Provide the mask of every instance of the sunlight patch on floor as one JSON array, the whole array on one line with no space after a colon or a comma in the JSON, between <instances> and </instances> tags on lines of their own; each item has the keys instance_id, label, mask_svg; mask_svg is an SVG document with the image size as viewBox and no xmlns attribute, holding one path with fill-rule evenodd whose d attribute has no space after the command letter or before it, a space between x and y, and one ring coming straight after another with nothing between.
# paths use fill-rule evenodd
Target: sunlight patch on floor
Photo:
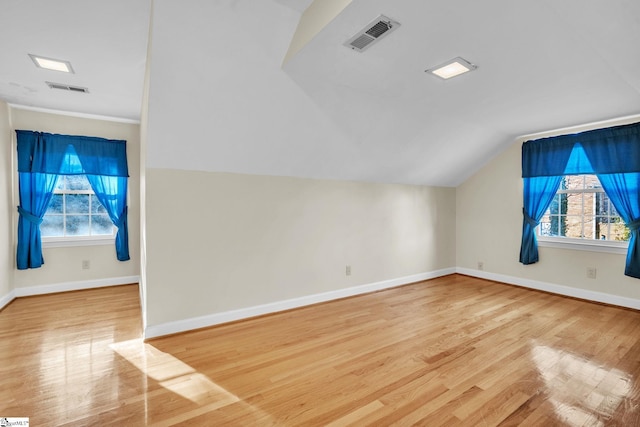
<instances>
[{"instance_id":1,"label":"sunlight patch on floor","mask_svg":"<svg viewBox=\"0 0 640 427\"><path fill-rule=\"evenodd\" d=\"M154 380L165 389L178 395L198 405L198 409L188 411L176 417L163 421L163 423L179 423L229 405L240 404L246 408L246 413L251 414L258 420L274 420L271 416L260 409L244 401L239 397L214 382L208 377L169 353L162 352L150 344L146 343L140 338L111 344L110 348L137 368L149 378ZM147 403L145 398L145 408Z\"/></svg>"},{"instance_id":2,"label":"sunlight patch on floor","mask_svg":"<svg viewBox=\"0 0 640 427\"><path fill-rule=\"evenodd\" d=\"M112 344L110 347L117 353L135 366L142 372L165 388L197 404L209 403L213 400L224 399L228 404L240 401L238 397L224 389L190 366L170 354L161 351L140 339L126 341Z\"/></svg>"}]
</instances>

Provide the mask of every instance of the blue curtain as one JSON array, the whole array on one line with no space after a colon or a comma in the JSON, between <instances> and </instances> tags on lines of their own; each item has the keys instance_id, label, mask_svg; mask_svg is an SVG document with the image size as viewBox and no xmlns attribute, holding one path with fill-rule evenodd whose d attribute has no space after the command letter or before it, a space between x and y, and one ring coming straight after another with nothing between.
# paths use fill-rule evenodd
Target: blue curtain
<instances>
[{"instance_id":1,"label":"blue curtain","mask_svg":"<svg viewBox=\"0 0 640 427\"><path fill-rule=\"evenodd\" d=\"M640 242L639 238L640 216L640 173L621 173L619 174L598 174L598 177L605 191L618 212L629 228L630 230L630 237L626 261L625 271L625 275L636 278L640 278Z\"/></svg>"},{"instance_id":2,"label":"blue curtain","mask_svg":"<svg viewBox=\"0 0 640 427\"><path fill-rule=\"evenodd\" d=\"M98 198L107 210L111 219L118 228L116 240L116 249L118 260L129 260L126 196L128 172L126 154L126 141L90 137L62 135L21 130L17 130L17 144L20 200L18 230L17 267L23 269L40 267L43 263L40 229L40 224L49 204L59 175L86 174Z\"/></svg>"},{"instance_id":3,"label":"blue curtain","mask_svg":"<svg viewBox=\"0 0 640 427\"><path fill-rule=\"evenodd\" d=\"M619 128L604 129L594 135L589 135L581 144L584 149L585 154L592 166L593 171L598 177L606 193L620 215L630 229L630 237L625 268L625 275L636 278L640 278L640 241L639 237L640 211L640 127L635 126Z\"/></svg>"},{"instance_id":4,"label":"blue curtain","mask_svg":"<svg viewBox=\"0 0 640 427\"><path fill-rule=\"evenodd\" d=\"M552 201L558 189L563 176L540 177L524 178L524 197L523 220L522 237L520 255L520 262L526 265L535 263L539 261L538 248L535 229L539 223Z\"/></svg>"},{"instance_id":5,"label":"blue curtain","mask_svg":"<svg viewBox=\"0 0 640 427\"><path fill-rule=\"evenodd\" d=\"M16 130L18 145L18 171L23 172L37 172L67 175L82 174L87 174L128 177L128 170L126 154L126 140L111 140L93 137L62 135L20 130ZM72 163L63 165L63 159L71 151L79 157L80 163Z\"/></svg>"},{"instance_id":6,"label":"blue curtain","mask_svg":"<svg viewBox=\"0 0 640 427\"><path fill-rule=\"evenodd\" d=\"M57 174L33 173L19 173L19 190L20 206L18 207L19 217L18 223L17 264L17 269L38 268L44 263L42 252L40 225L51 200L58 178Z\"/></svg>"},{"instance_id":7,"label":"blue curtain","mask_svg":"<svg viewBox=\"0 0 640 427\"><path fill-rule=\"evenodd\" d=\"M87 178L96 196L100 202L105 208L112 222L118 229L115 241L117 259L121 261L125 261L130 259L128 241L127 208L126 202L127 188L127 178L101 175L87 175Z\"/></svg>"},{"instance_id":8,"label":"blue curtain","mask_svg":"<svg viewBox=\"0 0 640 427\"><path fill-rule=\"evenodd\" d=\"M520 257L520 262L526 265L535 263L539 261L538 247L535 229L552 201L558 189L571 155L573 143L562 140L550 140L540 144L536 141L528 141L523 144L522 151L522 163L524 187L523 192L523 221Z\"/></svg>"},{"instance_id":9,"label":"blue curtain","mask_svg":"<svg viewBox=\"0 0 640 427\"><path fill-rule=\"evenodd\" d=\"M640 123L632 124L524 142L522 149L522 165L524 185L523 233L520 260L524 265L538 262L537 242L533 230L548 207L563 175L580 174L597 174L607 195L631 230L625 274L632 277L640 278L640 238L639 234L640 218ZM550 198L548 192L552 192Z\"/></svg>"}]
</instances>

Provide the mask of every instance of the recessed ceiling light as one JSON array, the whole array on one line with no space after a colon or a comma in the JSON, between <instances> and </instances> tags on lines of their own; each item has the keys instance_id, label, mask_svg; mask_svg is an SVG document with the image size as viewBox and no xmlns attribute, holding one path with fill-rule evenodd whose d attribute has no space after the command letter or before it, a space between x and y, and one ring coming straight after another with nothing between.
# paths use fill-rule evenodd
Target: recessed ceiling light
<instances>
[{"instance_id":1,"label":"recessed ceiling light","mask_svg":"<svg viewBox=\"0 0 640 427\"><path fill-rule=\"evenodd\" d=\"M476 65L472 64L460 57L455 58L437 66L424 71L433 74L445 80L465 73L477 69Z\"/></svg>"},{"instance_id":2,"label":"recessed ceiling light","mask_svg":"<svg viewBox=\"0 0 640 427\"><path fill-rule=\"evenodd\" d=\"M43 57L31 54L29 55L37 67L50 70L65 72L68 73L74 73L73 69L71 66L70 62L62 60L55 59Z\"/></svg>"}]
</instances>

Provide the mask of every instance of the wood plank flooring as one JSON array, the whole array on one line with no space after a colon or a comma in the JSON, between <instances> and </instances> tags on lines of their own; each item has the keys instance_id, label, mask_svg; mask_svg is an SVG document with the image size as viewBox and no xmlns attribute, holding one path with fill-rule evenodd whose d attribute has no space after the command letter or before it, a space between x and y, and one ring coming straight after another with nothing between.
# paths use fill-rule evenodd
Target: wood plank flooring
<instances>
[{"instance_id":1,"label":"wood plank flooring","mask_svg":"<svg viewBox=\"0 0 640 427\"><path fill-rule=\"evenodd\" d=\"M33 426L155 425L224 426L387 426L394 425L455 426L640 426L640 312L567 298L459 275L452 275L407 286L145 342L141 340L140 314L137 285L132 285L17 299L0 312L0 416L29 417Z\"/></svg>"}]
</instances>

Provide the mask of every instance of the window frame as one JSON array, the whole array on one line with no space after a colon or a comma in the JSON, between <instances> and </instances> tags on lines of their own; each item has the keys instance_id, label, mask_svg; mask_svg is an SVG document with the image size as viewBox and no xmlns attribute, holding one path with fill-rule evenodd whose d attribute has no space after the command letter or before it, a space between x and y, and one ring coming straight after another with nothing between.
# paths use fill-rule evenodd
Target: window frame
<instances>
[{"instance_id":1,"label":"window frame","mask_svg":"<svg viewBox=\"0 0 640 427\"><path fill-rule=\"evenodd\" d=\"M41 236L42 248L64 247L87 246L94 246L114 244L117 232L117 228L112 225L112 234L96 235L62 236ZM95 193L90 185L88 189L73 190L69 189L59 190L57 187L53 194L84 194L95 197ZM60 175L59 178L60 180L68 175ZM65 212L63 216L70 215ZM91 217L91 212L89 214Z\"/></svg>"},{"instance_id":2,"label":"window frame","mask_svg":"<svg viewBox=\"0 0 640 427\"><path fill-rule=\"evenodd\" d=\"M564 249L621 254L626 254L628 249L628 241L610 240L605 240L586 238L579 238L559 236L548 236L540 234L541 224L535 227L536 237L540 246ZM592 188L584 188L584 184L582 189L558 189L553 197L555 197L559 194L574 194L578 193L585 194L591 194L604 193L606 196L606 192L602 187ZM594 174L582 174L578 175L564 175L567 176L578 176L583 177L583 183L587 182L585 176L590 176ZM584 197L582 200L583 207L582 218L584 227ZM599 216L594 214L594 220Z\"/></svg>"},{"instance_id":3,"label":"window frame","mask_svg":"<svg viewBox=\"0 0 640 427\"><path fill-rule=\"evenodd\" d=\"M628 241L595 240L578 239L574 238L542 236L537 236L539 247L546 247L585 251L610 253L619 254L626 254L628 249Z\"/></svg>"}]
</instances>

